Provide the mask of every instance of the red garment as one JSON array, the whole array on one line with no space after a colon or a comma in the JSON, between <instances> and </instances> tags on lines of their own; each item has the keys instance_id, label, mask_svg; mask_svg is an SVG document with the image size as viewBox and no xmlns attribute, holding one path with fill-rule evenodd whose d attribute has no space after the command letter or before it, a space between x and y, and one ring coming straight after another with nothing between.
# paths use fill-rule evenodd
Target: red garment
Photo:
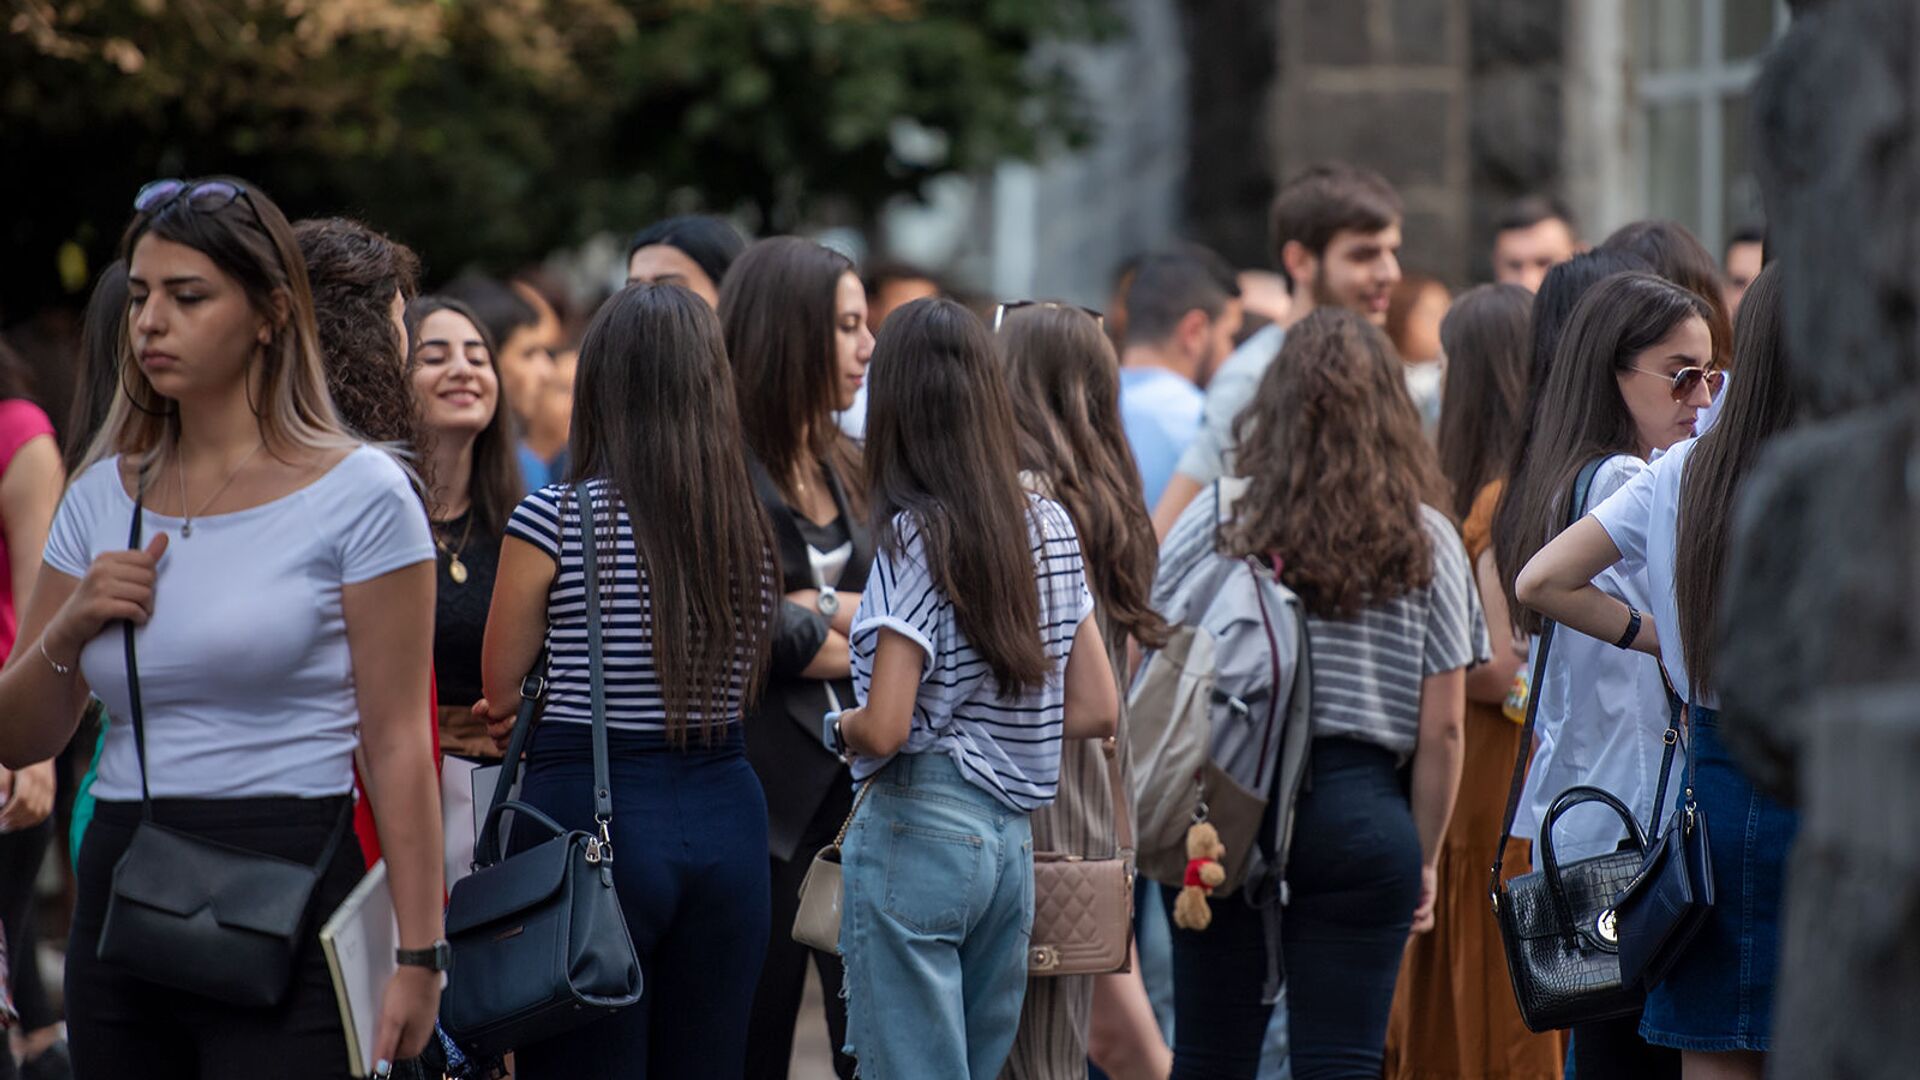
<instances>
[{"instance_id":1,"label":"red garment","mask_svg":"<svg viewBox=\"0 0 1920 1080\"><path fill-rule=\"evenodd\" d=\"M0 399L0 475L4 475L17 453L25 444L41 436L54 437L54 428L49 418L37 405L24 399ZM11 565L4 539L4 531L0 529L0 660L10 654L17 632L17 620L11 576Z\"/></svg>"},{"instance_id":2,"label":"red garment","mask_svg":"<svg viewBox=\"0 0 1920 1080\"><path fill-rule=\"evenodd\" d=\"M382 857L376 824L356 757L354 769L356 801L354 827L367 866L371 866ZM432 748L437 782L441 762L438 735L437 689L431 667L429 677L429 703L427 733Z\"/></svg>"},{"instance_id":3,"label":"red garment","mask_svg":"<svg viewBox=\"0 0 1920 1080\"><path fill-rule=\"evenodd\" d=\"M1188 887L1198 887L1210 893L1213 887L1202 880L1201 875L1202 869L1216 860L1197 858L1189 860L1183 876L1183 886Z\"/></svg>"}]
</instances>

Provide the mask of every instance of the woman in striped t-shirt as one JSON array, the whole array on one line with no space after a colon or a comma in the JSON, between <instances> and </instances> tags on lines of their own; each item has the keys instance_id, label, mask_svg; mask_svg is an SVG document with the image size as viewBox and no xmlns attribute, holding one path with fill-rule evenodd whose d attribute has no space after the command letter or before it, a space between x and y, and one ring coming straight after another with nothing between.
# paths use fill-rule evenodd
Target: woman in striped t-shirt
<instances>
[{"instance_id":1,"label":"woman in striped t-shirt","mask_svg":"<svg viewBox=\"0 0 1920 1080\"><path fill-rule=\"evenodd\" d=\"M1286 880L1282 935L1292 1075L1300 1080L1381 1076L1390 1004L1407 935L1433 926L1437 855L1452 811L1461 769L1465 667L1486 658L1486 634L1464 549L1452 522L1432 504L1443 500L1445 488L1388 339L1361 317L1343 309L1321 309L1295 325L1235 429L1247 488L1223 512L1216 487L1196 499L1165 538L1161 566L1180 565L1202 544L1279 561L1281 577L1305 606L1312 675L1310 776L1298 800ZM1175 1080L1255 1077L1271 1007L1261 1003L1268 943L1262 913L1242 902L1217 903L1207 930L1174 930Z\"/></svg>"},{"instance_id":2,"label":"woman in striped t-shirt","mask_svg":"<svg viewBox=\"0 0 1920 1080\"><path fill-rule=\"evenodd\" d=\"M843 715L839 729L864 790L843 850L845 889L841 940L848 997L848 1046L865 1076L995 1077L1012 1047L1026 982L1026 948L1033 918L1032 845L1027 814L1055 798L1063 738L1104 737L1114 731L1119 699L1098 627L1073 524L1060 505L1025 492L1019 476L1011 405L988 332L968 310L952 302L930 298L892 313L874 349L865 459L878 551L851 633L855 690L864 705Z\"/></svg>"},{"instance_id":3,"label":"woman in striped t-shirt","mask_svg":"<svg viewBox=\"0 0 1920 1080\"><path fill-rule=\"evenodd\" d=\"M635 284L615 295L593 319L580 349L570 454L578 484L551 484L526 497L507 524L483 650L484 709L496 741L508 736L518 704L520 680L547 647L549 688L544 717L531 740L521 798L569 829L594 830L589 660L581 497L593 499L611 773L615 885L642 968L646 994L641 1004L556 1038L517 1048L516 1075L523 1080L596 1077L739 1078L744 1066L749 1011L765 951L769 921L766 805L760 784L746 761L739 722L767 667L775 584L770 530L749 478L719 322L703 301L680 286Z\"/></svg>"}]
</instances>

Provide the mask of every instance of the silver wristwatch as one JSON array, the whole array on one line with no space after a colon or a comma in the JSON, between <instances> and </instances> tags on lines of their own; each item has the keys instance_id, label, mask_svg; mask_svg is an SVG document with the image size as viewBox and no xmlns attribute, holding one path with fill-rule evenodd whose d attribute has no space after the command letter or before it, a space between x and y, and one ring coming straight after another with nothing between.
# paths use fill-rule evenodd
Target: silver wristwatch
<instances>
[{"instance_id":1,"label":"silver wristwatch","mask_svg":"<svg viewBox=\"0 0 1920 1080\"><path fill-rule=\"evenodd\" d=\"M817 610L824 616L830 620L837 616L841 606L840 601L833 587L824 585L819 591L816 601Z\"/></svg>"}]
</instances>

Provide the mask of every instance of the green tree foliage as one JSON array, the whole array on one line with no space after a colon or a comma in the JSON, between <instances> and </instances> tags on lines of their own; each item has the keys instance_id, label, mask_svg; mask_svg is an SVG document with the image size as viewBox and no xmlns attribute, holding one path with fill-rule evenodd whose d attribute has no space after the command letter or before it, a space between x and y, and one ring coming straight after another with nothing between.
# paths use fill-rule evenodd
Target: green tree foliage
<instances>
[{"instance_id":1,"label":"green tree foliage","mask_svg":"<svg viewBox=\"0 0 1920 1080\"><path fill-rule=\"evenodd\" d=\"M110 258L136 189L151 177L231 172L258 182L293 214L351 212L417 246L441 275L469 263L506 269L605 228L623 232L660 213L700 208L745 213L770 231L826 219L861 221L892 196L917 193L930 176L1035 154L1051 140L1082 141L1091 121L1058 46L1098 38L1116 28L1109 0L15 0L0 40L0 197L5 201L0 311L14 316L84 287L75 270Z\"/></svg>"}]
</instances>

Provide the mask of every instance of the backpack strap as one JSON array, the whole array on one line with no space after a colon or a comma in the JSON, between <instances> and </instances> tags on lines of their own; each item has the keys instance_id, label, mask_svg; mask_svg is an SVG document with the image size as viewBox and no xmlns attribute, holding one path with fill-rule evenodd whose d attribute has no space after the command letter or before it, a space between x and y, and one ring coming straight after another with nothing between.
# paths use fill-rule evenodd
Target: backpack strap
<instances>
[{"instance_id":1,"label":"backpack strap","mask_svg":"<svg viewBox=\"0 0 1920 1080\"><path fill-rule=\"evenodd\" d=\"M1504 854L1510 839L1532 751L1533 739L1546 664L1556 625L1552 620L1544 620L1533 664L1525 720L1519 743L1503 820L1503 825L1490 872L1489 895L1494 908L1498 912ZM1602 456L1586 464L1577 475L1568 505L1567 528L1577 523L1584 512L1594 477L1607 458Z\"/></svg>"}]
</instances>

